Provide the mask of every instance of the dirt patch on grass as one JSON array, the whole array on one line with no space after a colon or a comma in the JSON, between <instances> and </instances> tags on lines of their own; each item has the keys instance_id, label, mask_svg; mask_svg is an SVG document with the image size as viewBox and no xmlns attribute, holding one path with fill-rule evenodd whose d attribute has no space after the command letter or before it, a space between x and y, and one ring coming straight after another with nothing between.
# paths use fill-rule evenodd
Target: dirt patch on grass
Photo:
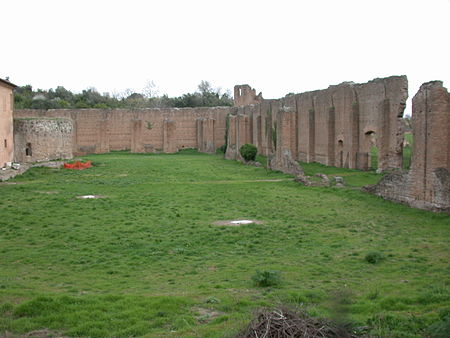
<instances>
[{"instance_id":1,"label":"dirt patch on grass","mask_svg":"<svg viewBox=\"0 0 450 338\"><path fill-rule=\"evenodd\" d=\"M190 182L188 183L197 184L232 184L247 183L268 182L278 182L291 181L295 180L292 178L287 178L289 179L267 179L247 180L224 180L208 181Z\"/></svg>"},{"instance_id":2,"label":"dirt patch on grass","mask_svg":"<svg viewBox=\"0 0 450 338\"><path fill-rule=\"evenodd\" d=\"M263 222L258 220L246 219L237 219L235 220L217 221L213 223L214 225L221 226L240 226L252 224L263 224Z\"/></svg>"},{"instance_id":3,"label":"dirt patch on grass","mask_svg":"<svg viewBox=\"0 0 450 338\"><path fill-rule=\"evenodd\" d=\"M223 315L223 313L219 311L212 309L197 307L196 307L192 309L199 314L195 317L199 323L206 323L222 315Z\"/></svg>"},{"instance_id":4,"label":"dirt patch on grass","mask_svg":"<svg viewBox=\"0 0 450 338\"><path fill-rule=\"evenodd\" d=\"M56 338L66 338L61 333L47 329L43 329L39 330L34 330L22 335L13 334L9 332L5 332L4 334L0 336L2 338L9 338L18 337L23 338L27 337L42 338L51 338L49 337Z\"/></svg>"},{"instance_id":5,"label":"dirt patch on grass","mask_svg":"<svg viewBox=\"0 0 450 338\"><path fill-rule=\"evenodd\" d=\"M57 194L60 192L56 191L35 191L36 193L45 194Z\"/></svg>"}]
</instances>

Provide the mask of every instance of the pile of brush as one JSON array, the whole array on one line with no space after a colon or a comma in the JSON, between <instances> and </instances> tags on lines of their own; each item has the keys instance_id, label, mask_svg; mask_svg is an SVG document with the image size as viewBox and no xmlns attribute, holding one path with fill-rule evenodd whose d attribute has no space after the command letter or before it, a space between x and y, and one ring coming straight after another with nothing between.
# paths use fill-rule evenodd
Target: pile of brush
<instances>
[{"instance_id":1,"label":"pile of brush","mask_svg":"<svg viewBox=\"0 0 450 338\"><path fill-rule=\"evenodd\" d=\"M311 317L304 312L287 308L279 308L275 309L263 309L258 312L255 319L242 331L235 338L254 338L287 337L328 337L351 338L358 337L347 329L327 321Z\"/></svg>"}]
</instances>

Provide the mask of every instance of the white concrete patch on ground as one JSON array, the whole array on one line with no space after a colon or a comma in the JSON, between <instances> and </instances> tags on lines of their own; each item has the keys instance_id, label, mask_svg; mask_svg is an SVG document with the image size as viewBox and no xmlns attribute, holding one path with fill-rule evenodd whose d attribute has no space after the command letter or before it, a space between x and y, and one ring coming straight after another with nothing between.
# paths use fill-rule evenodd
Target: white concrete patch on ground
<instances>
[{"instance_id":1,"label":"white concrete patch on ground","mask_svg":"<svg viewBox=\"0 0 450 338\"><path fill-rule=\"evenodd\" d=\"M260 224L264 223L262 221L245 219L241 219L237 220L219 221L217 221L213 223L214 225L223 226L238 226L252 224Z\"/></svg>"},{"instance_id":2,"label":"white concrete patch on ground","mask_svg":"<svg viewBox=\"0 0 450 338\"><path fill-rule=\"evenodd\" d=\"M231 221L230 223L237 225L247 224L251 224L255 222L251 220L237 220L235 221Z\"/></svg>"},{"instance_id":3,"label":"white concrete patch on ground","mask_svg":"<svg viewBox=\"0 0 450 338\"><path fill-rule=\"evenodd\" d=\"M84 199L94 199L103 198L106 196L96 195L84 195L80 196L77 196L77 198Z\"/></svg>"}]
</instances>

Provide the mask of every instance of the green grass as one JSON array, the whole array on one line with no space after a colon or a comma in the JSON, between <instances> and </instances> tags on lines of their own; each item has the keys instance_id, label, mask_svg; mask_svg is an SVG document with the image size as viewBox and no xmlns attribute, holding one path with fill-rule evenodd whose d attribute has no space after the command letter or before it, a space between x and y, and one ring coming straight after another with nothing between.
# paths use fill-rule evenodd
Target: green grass
<instances>
[{"instance_id":1,"label":"green grass","mask_svg":"<svg viewBox=\"0 0 450 338\"><path fill-rule=\"evenodd\" d=\"M449 285L449 260L450 216L408 208L361 192L357 187L378 181L380 175L312 164L303 165L308 174L319 172L343 176L348 188L305 187L293 181L290 176L204 154L187 151L182 153L154 155L119 153L87 156L82 159L91 160L98 166L82 171L35 168L14 179L15 185L0 185L0 332L8 331L18 334L45 328L71 336L114 337L147 336L220 337L238 331L251 317L253 309L282 302L302 305L313 315L332 317L332 295L341 290L349 290L348 314L357 326L370 325L373 335L400 337L420 336L432 323L440 327L450 312ZM279 271L280 285L268 287L257 286L251 278L258 271ZM255 217L265 223L238 227L213 226L213 221ZM377 264L369 264L364 258L371 252L379 252L385 258ZM75 197L88 194L103 195L102 199L81 200ZM209 318L205 311L216 314Z\"/></svg>"},{"instance_id":2,"label":"green grass","mask_svg":"<svg viewBox=\"0 0 450 338\"><path fill-rule=\"evenodd\" d=\"M304 171L305 175L310 176L320 173L327 175L331 178L335 176L342 177L346 185L350 188L360 188L366 185L370 185L375 184L380 180L381 176L372 171L362 171L343 168L328 166L318 163L311 163L299 162Z\"/></svg>"}]
</instances>

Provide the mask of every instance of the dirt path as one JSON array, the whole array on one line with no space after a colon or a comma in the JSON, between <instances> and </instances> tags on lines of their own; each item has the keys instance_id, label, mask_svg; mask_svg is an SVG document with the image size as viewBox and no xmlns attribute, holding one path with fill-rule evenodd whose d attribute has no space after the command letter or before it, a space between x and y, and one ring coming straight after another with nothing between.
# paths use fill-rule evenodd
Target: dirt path
<instances>
[{"instance_id":1,"label":"dirt path","mask_svg":"<svg viewBox=\"0 0 450 338\"><path fill-rule=\"evenodd\" d=\"M245 183L264 182L276 182L291 181L295 180L293 178L290 178L286 179L270 179L250 180L229 180L213 181L209 181L189 182L183 182L181 183L200 184L224 184L241 183Z\"/></svg>"}]
</instances>

